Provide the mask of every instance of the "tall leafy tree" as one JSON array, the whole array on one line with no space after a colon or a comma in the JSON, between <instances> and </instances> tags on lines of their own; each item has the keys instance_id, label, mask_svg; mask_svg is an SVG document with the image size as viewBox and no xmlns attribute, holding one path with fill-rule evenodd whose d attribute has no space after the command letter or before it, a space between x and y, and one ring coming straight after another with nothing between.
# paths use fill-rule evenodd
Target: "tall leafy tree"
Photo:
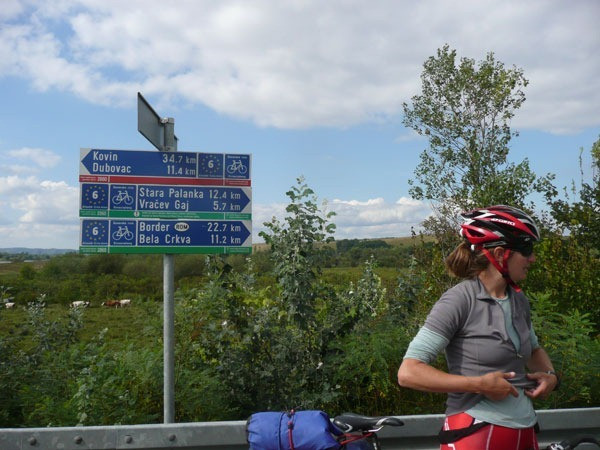
<instances>
[{"instance_id":1,"label":"tall leafy tree","mask_svg":"<svg viewBox=\"0 0 600 450\"><path fill-rule=\"evenodd\" d=\"M490 52L483 61L477 63L471 58L457 58L457 53L446 45L437 51L437 55L427 59L421 76L422 93L411 98L411 104L404 103L404 124L429 140L429 148L422 152L419 163L415 171L415 179L408 182L412 185L410 193L414 198L431 200L436 214L425 223L426 229L439 235L457 227L452 218L457 212L477 206L502 203L525 207L526 199L531 192L541 192L549 198L556 194L552 184L553 174L539 179L531 170L527 158L518 164L508 162L509 145L511 138L519 134L510 128L510 122L516 111L525 101L524 89L528 83L521 68L507 68Z\"/></svg>"}]
</instances>

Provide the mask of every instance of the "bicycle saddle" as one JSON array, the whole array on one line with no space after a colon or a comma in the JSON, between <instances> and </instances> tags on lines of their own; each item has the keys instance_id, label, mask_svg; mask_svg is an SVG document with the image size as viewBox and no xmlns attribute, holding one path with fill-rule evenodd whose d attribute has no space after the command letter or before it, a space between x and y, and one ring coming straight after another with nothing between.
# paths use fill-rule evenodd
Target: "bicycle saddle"
<instances>
[{"instance_id":1,"label":"bicycle saddle","mask_svg":"<svg viewBox=\"0 0 600 450\"><path fill-rule=\"evenodd\" d=\"M337 416L333 419L333 423L344 432L349 432L358 430L363 431L369 431L378 430L385 426L401 426L405 424L398 418L391 416L385 416L375 417L365 416L353 413L344 413L344 414Z\"/></svg>"}]
</instances>

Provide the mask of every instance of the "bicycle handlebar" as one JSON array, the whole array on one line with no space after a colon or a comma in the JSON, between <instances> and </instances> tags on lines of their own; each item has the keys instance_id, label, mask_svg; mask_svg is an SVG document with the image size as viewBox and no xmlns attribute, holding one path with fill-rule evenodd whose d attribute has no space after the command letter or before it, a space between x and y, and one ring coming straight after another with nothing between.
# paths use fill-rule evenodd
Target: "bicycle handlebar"
<instances>
[{"instance_id":1,"label":"bicycle handlebar","mask_svg":"<svg viewBox=\"0 0 600 450\"><path fill-rule=\"evenodd\" d=\"M344 414L337 416L333 419L334 424L344 432L359 431L365 432L372 431L376 431L386 426L403 426L404 424L401 420L393 416L383 416L375 417L365 416L353 413L344 413Z\"/></svg>"}]
</instances>

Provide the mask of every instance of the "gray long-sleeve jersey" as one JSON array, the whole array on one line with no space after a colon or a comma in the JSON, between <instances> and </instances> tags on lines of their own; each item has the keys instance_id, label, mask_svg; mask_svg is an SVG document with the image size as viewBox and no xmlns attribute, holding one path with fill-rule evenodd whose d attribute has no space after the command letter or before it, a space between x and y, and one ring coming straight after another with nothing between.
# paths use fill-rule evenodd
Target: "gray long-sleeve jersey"
<instances>
[{"instance_id":1,"label":"gray long-sleeve jersey","mask_svg":"<svg viewBox=\"0 0 600 450\"><path fill-rule=\"evenodd\" d=\"M480 376L493 371L516 372L516 377L511 381L517 384L526 382L526 364L532 353L531 330L531 320L529 302L524 294L508 288L508 293L512 306L512 323L520 341L520 348L518 352L507 331L502 308L487 292L479 279L473 278L462 282L445 292L433 307L426 320L424 327L448 339L449 343L446 348L445 352L449 373L467 376ZM481 394L467 393L448 393L446 414L452 414L468 410L482 399Z\"/></svg>"}]
</instances>

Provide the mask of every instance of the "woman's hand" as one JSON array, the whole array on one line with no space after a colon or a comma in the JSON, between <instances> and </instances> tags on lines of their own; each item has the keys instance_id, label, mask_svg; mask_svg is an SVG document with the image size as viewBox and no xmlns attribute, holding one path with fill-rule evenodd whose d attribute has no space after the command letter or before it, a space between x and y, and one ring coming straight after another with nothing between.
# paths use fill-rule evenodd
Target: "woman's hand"
<instances>
[{"instance_id":1,"label":"woman's hand","mask_svg":"<svg viewBox=\"0 0 600 450\"><path fill-rule=\"evenodd\" d=\"M515 372L509 372L505 373L498 371L489 373L480 377L480 386L479 393L494 401L502 400L509 395L513 395L514 397L518 397L518 390L507 380L512 378L515 376Z\"/></svg>"},{"instance_id":2,"label":"woman's hand","mask_svg":"<svg viewBox=\"0 0 600 450\"><path fill-rule=\"evenodd\" d=\"M528 373L527 376L529 379L534 380L538 383L537 387L530 389L525 390L525 394L531 398L546 398L555 388L558 382L558 379L556 375L543 372L535 372L533 373Z\"/></svg>"}]
</instances>

